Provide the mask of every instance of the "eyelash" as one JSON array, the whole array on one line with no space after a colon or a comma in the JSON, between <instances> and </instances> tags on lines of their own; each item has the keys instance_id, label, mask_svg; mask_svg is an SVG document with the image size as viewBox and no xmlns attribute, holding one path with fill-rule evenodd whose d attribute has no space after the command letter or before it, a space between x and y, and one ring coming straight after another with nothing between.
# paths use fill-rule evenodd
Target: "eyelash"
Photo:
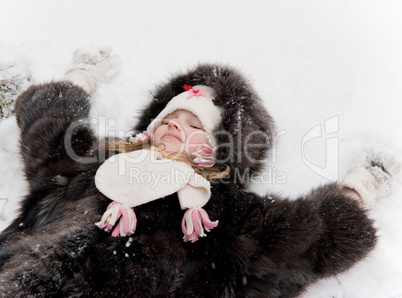
<instances>
[{"instance_id":1,"label":"eyelash","mask_svg":"<svg viewBox=\"0 0 402 298\"><path fill-rule=\"evenodd\" d=\"M195 129L202 129L202 128L196 125L191 125L189 126ZM170 120L166 120L162 122L162 125L168 125L168 124Z\"/></svg>"}]
</instances>

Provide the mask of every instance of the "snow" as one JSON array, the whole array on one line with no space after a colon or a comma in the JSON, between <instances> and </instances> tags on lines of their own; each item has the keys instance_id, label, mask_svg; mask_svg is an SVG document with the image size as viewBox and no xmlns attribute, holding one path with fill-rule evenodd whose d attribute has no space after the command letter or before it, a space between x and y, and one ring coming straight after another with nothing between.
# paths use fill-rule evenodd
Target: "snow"
<instances>
[{"instance_id":1,"label":"snow","mask_svg":"<svg viewBox=\"0 0 402 298\"><path fill-rule=\"evenodd\" d=\"M1 18L0 63L12 63L24 77L31 76L32 82L37 83L60 78L68 66L75 48L111 47L120 59L120 71L109 84L100 86L94 95L91 115L94 125L101 134L126 135L135 121L138 110L149 100L149 91L171 74L204 61L230 63L246 73L277 123L276 147L266 166L273 168L271 183L255 183L251 189L262 194L272 190L294 198L335 177L343 178L353 154L358 149L380 144L397 152L401 152L402 138L398 131L402 126L402 65L401 2L388 0L269 1L161 1L112 1L100 0L64 1L11 1L1 0L0 4ZM400 252L402 244L402 190L398 185L392 195L377 202L370 212L379 230L379 243L370 256L345 273L319 282L309 288L304 297L402 297L402 258ZM0 119L0 198L8 198L1 216L2 227L15 216L19 200L28 190L23 177L21 161L18 154L18 130L14 118Z\"/></svg>"}]
</instances>

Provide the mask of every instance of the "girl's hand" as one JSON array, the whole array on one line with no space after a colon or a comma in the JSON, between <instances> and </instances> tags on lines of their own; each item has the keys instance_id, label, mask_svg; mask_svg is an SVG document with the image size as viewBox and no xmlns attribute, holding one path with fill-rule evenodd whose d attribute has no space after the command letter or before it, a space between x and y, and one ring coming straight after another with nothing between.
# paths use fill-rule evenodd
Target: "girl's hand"
<instances>
[{"instance_id":1,"label":"girl's hand","mask_svg":"<svg viewBox=\"0 0 402 298\"><path fill-rule=\"evenodd\" d=\"M396 183L400 182L401 177L402 163L397 160L397 155L393 152L383 149L373 149L369 150L357 152L353 158L346 176L343 182L344 187L343 190L344 194L362 202L366 207L371 207L377 199L389 196L391 194Z\"/></svg>"},{"instance_id":2,"label":"girl's hand","mask_svg":"<svg viewBox=\"0 0 402 298\"><path fill-rule=\"evenodd\" d=\"M361 197L357 191L352 188L347 187L343 187L342 190L343 194L355 200L361 204L362 205L364 205L364 202L362 197Z\"/></svg>"},{"instance_id":3,"label":"girl's hand","mask_svg":"<svg viewBox=\"0 0 402 298\"><path fill-rule=\"evenodd\" d=\"M98 83L106 83L117 73L119 62L117 56L111 54L111 50L103 48L95 51L91 51L80 49L75 50L71 67L64 75L63 79L71 82L81 87L89 94L93 92Z\"/></svg>"}]
</instances>

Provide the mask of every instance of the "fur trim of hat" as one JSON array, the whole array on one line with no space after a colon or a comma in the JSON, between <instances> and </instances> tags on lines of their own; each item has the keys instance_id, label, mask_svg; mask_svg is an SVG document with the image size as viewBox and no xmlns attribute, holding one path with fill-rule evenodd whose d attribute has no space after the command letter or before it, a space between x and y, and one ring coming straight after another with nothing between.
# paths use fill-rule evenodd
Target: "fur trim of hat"
<instances>
[{"instance_id":1,"label":"fur trim of hat","mask_svg":"<svg viewBox=\"0 0 402 298\"><path fill-rule=\"evenodd\" d=\"M137 131L145 131L148 126L166 106L171 99L183 92L183 85L204 85L212 88L216 93L215 103L224 109L221 123L213 132L217 142L216 159L216 165L228 165L231 169L231 173L239 184L243 184L243 180L261 169L273 144L274 132L274 121L263 105L262 101L244 75L235 68L219 64L200 64L187 72L172 76L168 82L157 87L153 94L152 100L145 106L140 115L138 124L133 129Z\"/></svg>"}]
</instances>

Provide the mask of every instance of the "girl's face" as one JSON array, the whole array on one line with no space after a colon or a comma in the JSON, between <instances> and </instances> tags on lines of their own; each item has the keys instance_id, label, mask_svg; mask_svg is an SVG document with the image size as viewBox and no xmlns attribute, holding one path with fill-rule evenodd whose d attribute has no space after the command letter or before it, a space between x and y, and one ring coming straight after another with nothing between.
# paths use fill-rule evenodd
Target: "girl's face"
<instances>
[{"instance_id":1,"label":"girl's face","mask_svg":"<svg viewBox=\"0 0 402 298\"><path fill-rule=\"evenodd\" d=\"M176 111L168 115L162 120L162 124L154 131L154 143L163 143L157 147L169 153L180 152L186 151L191 155L197 148L203 144L210 144L206 133L198 117L186 110L176 110Z\"/></svg>"}]
</instances>

